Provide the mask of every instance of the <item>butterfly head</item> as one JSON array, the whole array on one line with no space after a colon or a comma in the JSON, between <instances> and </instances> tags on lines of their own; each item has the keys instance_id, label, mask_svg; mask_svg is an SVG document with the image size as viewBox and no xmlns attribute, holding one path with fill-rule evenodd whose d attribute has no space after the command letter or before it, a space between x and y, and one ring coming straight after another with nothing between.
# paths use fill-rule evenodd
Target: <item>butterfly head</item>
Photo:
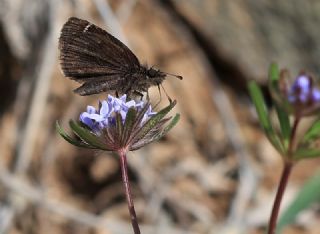
<instances>
[{"instance_id":1,"label":"butterfly head","mask_svg":"<svg viewBox=\"0 0 320 234\"><path fill-rule=\"evenodd\" d=\"M167 74L159 70L155 69L151 67L147 71L147 77L152 84L153 85L158 85L162 83L162 82L165 78Z\"/></svg>"}]
</instances>

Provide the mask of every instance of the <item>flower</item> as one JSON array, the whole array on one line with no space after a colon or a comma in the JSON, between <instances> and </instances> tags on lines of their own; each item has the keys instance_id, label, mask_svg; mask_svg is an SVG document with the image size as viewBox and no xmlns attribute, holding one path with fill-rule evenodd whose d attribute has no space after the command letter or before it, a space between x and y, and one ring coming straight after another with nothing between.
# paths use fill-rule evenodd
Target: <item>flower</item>
<instances>
[{"instance_id":1,"label":"flower","mask_svg":"<svg viewBox=\"0 0 320 234\"><path fill-rule=\"evenodd\" d=\"M125 95L119 98L116 98L108 94L108 99L101 102L100 105L100 109L98 110L91 106L87 106L87 111L80 114L80 121L88 127L97 134L101 134L102 130L107 127L115 124L116 118L116 113L120 113L121 117L123 124L130 108L134 108L138 111L142 111L144 104L142 101L138 102L131 100L127 102L126 100L127 96ZM144 114L140 124L142 124L151 117L157 113L153 112L150 104L148 108Z\"/></svg>"},{"instance_id":2,"label":"flower","mask_svg":"<svg viewBox=\"0 0 320 234\"><path fill-rule=\"evenodd\" d=\"M278 87L272 87L271 92L275 98L275 101L285 108L288 112L296 116L308 116L314 114L320 110L320 89L316 86L314 78L310 75L305 73L300 73L296 78L292 84L290 85L288 81L288 73L284 69L280 74L280 78L278 82Z\"/></svg>"},{"instance_id":3,"label":"flower","mask_svg":"<svg viewBox=\"0 0 320 234\"><path fill-rule=\"evenodd\" d=\"M147 102L131 100L127 101L126 94L119 98L109 95L107 99L100 102L98 110L92 106L88 106L86 111L81 113L79 118L80 123L71 120L69 124L72 130L80 139L80 141L76 140L71 137L57 124L57 130L63 138L72 144L81 147L98 149L108 151L131 151L136 150L160 138L170 130L179 120L179 113L174 117L168 125L164 126L172 117L165 118L166 114L175 106L176 102L172 102L166 107L158 112L153 112L151 105Z\"/></svg>"},{"instance_id":4,"label":"flower","mask_svg":"<svg viewBox=\"0 0 320 234\"><path fill-rule=\"evenodd\" d=\"M312 105L312 104L320 101L320 91L317 87L313 87L313 81L311 77L303 74L299 76L298 76L289 91L287 95L288 97L288 101L294 105Z\"/></svg>"}]
</instances>

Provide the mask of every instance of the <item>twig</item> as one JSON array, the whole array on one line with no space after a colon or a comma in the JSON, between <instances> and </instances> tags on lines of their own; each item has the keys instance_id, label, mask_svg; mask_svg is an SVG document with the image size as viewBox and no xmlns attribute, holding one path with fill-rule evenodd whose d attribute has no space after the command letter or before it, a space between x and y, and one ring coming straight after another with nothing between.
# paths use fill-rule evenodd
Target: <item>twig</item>
<instances>
[{"instance_id":1,"label":"twig","mask_svg":"<svg viewBox=\"0 0 320 234\"><path fill-rule=\"evenodd\" d=\"M116 13L116 15L119 20L121 24L124 24L131 15L132 13L132 11L135 6L137 2L137 0L128 0L124 2L123 2L119 8Z\"/></svg>"},{"instance_id":2,"label":"twig","mask_svg":"<svg viewBox=\"0 0 320 234\"><path fill-rule=\"evenodd\" d=\"M56 11L59 4L59 0L54 2L50 1L50 9L51 9L49 22L51 22L49 33L45 43L44 50L44 55L41 63L39 69L38 75L36 80L35 91L31 102L29 115L27 116L27 120L20 147L18 149L16 164L15 163L14 171L19 174L23 174L28 167L31 159L36 139L42 118L46 104L49 91L50 83L53 71L55 67L57 50L57 40L59 33L59 28L57 24L59 22Z\"/></svg>"},{"instance_id":3,"label":"twig","mask_svg":"<svg viewBox=\"0 0 320 234\"><path fill-rule=\"evenodd\" d=\"M22 133L21 144L17 143L17 157L14 163L14 173L23 174L28 167L31 159L32 152L36 138L37 132L41 119L47 96L50 83L50 80L56 58L55 53L56 49L54 45L56 38L55 29L57 28L55 24L58 21L54 18L58 15L56 9L60 6L59 1L50 1L51 5L49 6L50 12L50 20L51 24L49 28L49 33L47 37L44 49L45 53L39 71L34 95L31 104L31 109L27 118L27 122L25 126L25 131ZM0 229L1 233L6 233L12 224L17 209L16 204L12 204L12 197L10 191L7 198L8 202L7 206L2 205L0 211L2 215ZM22 82L20 92L20 97L23 96L23 87L25 87L26 83ZM21 100L17 99L14 107L19 107ZM19 110L15 109L15 113L20 114Z\"/></svg>"},{"instance_id":4,"label":"twig","mask_svg":"<svg viewBox=\"0 0 320 234\"><path fill-rule=\"evenodd\" d=\"M131 162L134 162L134 166L139 176L144 183L145 187L149 187L145 189L150 197L146 205L145 209L147 212L148 218L151 222L155 224L153 233L163 233L163 226L165 221L161 215L163 214L161 209L162 205L166 200L170 202L180 209L186 211L199 220L204 224L202 225L208 228L212 226L214 218L212 214L209 210L205 205L195 204L195 202L191 200L185 199L179 199L176 193L173 193L170 186L177 177L182 177L188 174L193 173L203 173L199 171L190 171L190 167L183 161L171 167L166 168L165 170L159 171L152 170L148 164L143 165L135 161L140 159L146 157L140 153L139 157L132 157ZM199 176L199 181L202 180L202 176ZM203 171L207 171L204 168Z\"/></svg>"},{"instance_id":5,"label":"twig","mask_svg":"<svg viewBox=\"0 0 320 234\"><path fill-rule=\"evenodd\" d=\"M13 220L15 211L14 210L11 206L6 204L2 204L0 207L0 233L7 233L9 230L11 226L12 220Z\"/></svg>"},{"instance_id":6,"label":"twig","mask_svg":"<svg viewBox=\"0 0 320 234\"><path fill-rule=\"evenodd\" d=\"M119 22L109 5L107 1L103 0L93 0L94 4L95 2L96 7L103 19L106 25L108 26L111 33L113 35L119 39L125 44L128 46L128 42L122 31L122 27Z\"/></svg>"},{"instance_id":7,"label":"twig","mask_svg":"<svg viewBox=\"0 0 320 234\"><path fill-rule=\"evenodd\" d=\"M53 199L46 198L44 193L32 187L20 179L18 179L13 175L9 173L3 168L0 172L0 181L8 188L14 193L18 194L26 199L31 202L60 215L69 219L83 224L92 227L100 227L111 230L115 233L128 233L131 228L128 224L115 220L108 219L108 220L99 217L83 211L73 208L68 205Z\"/></svg>"},{"instance_id":8,"label":"twig","mask_svg":"<svg viewBox=\"0 0 320 234\"><path fill-rule=\"evenodd\" d=\"M227 96L223 91L216 88L213 94L213 100L218 110L226 130L226 133L235 151L238 158L239 168L239 182L238 189L236 193L235 197L232 203L231 209L226 223L223 229L226 230L231 228L239 231L239 233L245 230L246 226L245 219L246 210L249 203L252 197L254 192L257 185L257 177L250 164L249 156L250 154L246 148L245 143L242 139L244 139L239 125L236 118L230 102Z\"/></svg>"},{"instance_id":9,"label":"twig","mask_svg":"<svg viewBox=\"0 0 320 234\"><path fill-rule=\"evenodd\" d=\"M46 197L44 193L40 190L33 187L28 184L2 168L0 168L0 182L12 192L21 196L27 200L39 206L73 221L95 228L99 227L110 231L115 234L130 233L132 229L128 223L120 221L116 219L112 218L108 218L108 219L94 215L84 211L77 209L55 199ZM165 233L172 234L186 234L187 232L178 229L173 227L168 226L165 230ZM146 225L140 225L144 233L153 233L153 227Z\"/></svg>"}]
</instances>

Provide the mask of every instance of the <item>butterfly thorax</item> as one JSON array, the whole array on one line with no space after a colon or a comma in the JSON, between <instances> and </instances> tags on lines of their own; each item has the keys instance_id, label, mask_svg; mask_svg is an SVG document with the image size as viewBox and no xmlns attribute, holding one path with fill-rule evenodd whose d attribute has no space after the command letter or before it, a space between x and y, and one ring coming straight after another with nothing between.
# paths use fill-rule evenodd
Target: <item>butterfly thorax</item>
<instances>
[{"instance_id":1,"label":"butterfly thorax","mask_svg":"<svg viewBox=\"0 0 320 234\"><path fill-rule=\"evenodd\" d=\"M136 82L133 83L130 89L141 92L146 92L150 86L157 86L161 84L164 79L165 79L166 75L165 73L159 70L157 70L151 67L152 68L148 68L144 66L140 66L140 71L135 74L136 76Z\"/></svg>"},{"instance_id":2,"label":"butterfly thorax","mask_svg":"<svg viewBox=\"0 0 320 234\"><path fill-rule=\"evenodd\" d=\"M121 94L128 94L126 95L130 96L133 94L140 94L143 92L147 92L150 87L153 86L157 86L161 84L165 78L166 74L160 71L153 68L149 68L145 66L141 66L137 68L131 70L123 77L126 77L121 84L118 89L113 89L116 91Z\"/></svg>"}]
</instances>

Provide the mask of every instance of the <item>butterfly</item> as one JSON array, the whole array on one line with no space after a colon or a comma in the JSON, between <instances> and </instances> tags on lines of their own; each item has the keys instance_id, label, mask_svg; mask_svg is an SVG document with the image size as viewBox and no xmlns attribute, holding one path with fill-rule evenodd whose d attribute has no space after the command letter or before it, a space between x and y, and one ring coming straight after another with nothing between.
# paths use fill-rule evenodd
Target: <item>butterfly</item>
<instances>
[{"instance_id":1,"label":"butterfly","mask_svg":"<svg viewBox=\"0 0 320 234\"><path fill-rule=\"evenodd\" d=\"M138 59L130 49L118 39L99 27L87 21L72 16L63 26L59 40L60 60L61 67L65 76L82 84L82 85L73 91L82 96L114 91L118 94L136 95L143 96L142 92L148 92L149 87L154 86L160 86L165 79L167 75L171 75L182 80L182 76L175 75L163 72L152 67L149 68L141 64Z\"/></svg>"}]
</instances>

